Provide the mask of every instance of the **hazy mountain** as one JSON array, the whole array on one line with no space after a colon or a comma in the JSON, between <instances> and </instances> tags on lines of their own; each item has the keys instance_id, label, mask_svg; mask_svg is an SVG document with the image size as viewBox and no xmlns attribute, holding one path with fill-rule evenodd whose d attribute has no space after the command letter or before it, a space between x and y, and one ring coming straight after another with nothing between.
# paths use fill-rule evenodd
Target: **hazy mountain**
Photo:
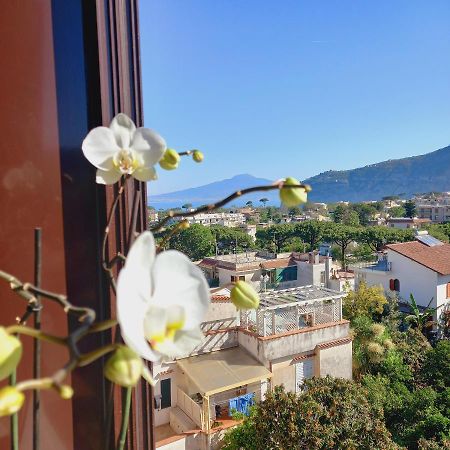
<instances>
[{"instance_id":1,"label":"hazy mountain","mask_svg":"<svg viewBox=\"0 0 450 450\"><path fill-rule=\"evenodd\" d=\"M450 146L424 155L394 160L390 160L355 169L343 171L328 171L305 180L313 189L309 196L310 200L322 202L378 200L385 196L394 195L401 195L409 197L416 193L435 191L450 191ZM255 177L249 174L244 174L198 187L150 197L149 204L157 208L181 207L184 203L191 203L196 206L217 201L237 190L253 186L268 184L270 180ZM269 204L279 205L278 191L269 191L248 195L231 203L235 205L243 205L250 200L256 205L260 205L259 200L264 197L269 198Z\"/></svg>"},{"instance_id":2,"label":"hazy mountain","mask_svg":"<svg viewBox=\"0 0 450 450\"><path fill-rule=\"evenodd\" d=\"M241 174L228 179L215 182L202 186L165 194L151 196L149 199L149 204L157 209L162 208L168 208L181 207L183 204L190 203L194 206L198 206L215 202L224 198L235 191L258 185L266 185L272 182L266 179L258 178L248 174ZM271 204L279 205L278 194L277 190L272 192L259 192L245 196L232 202L231 205L242 205L251 200L255 205L259 205L259 199L265 197L269 199Z\"/></svg>"}]
</instances>

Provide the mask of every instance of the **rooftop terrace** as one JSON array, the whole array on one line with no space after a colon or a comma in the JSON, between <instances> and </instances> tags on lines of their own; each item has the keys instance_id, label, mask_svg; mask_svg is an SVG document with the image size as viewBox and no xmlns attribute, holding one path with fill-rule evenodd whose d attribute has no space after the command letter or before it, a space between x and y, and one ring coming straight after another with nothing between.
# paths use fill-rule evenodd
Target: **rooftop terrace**
<instances>
[{"instance_id":1,"label":"rooftop terrace","mask_svg":"<svg viewBox=\"0 0 450 450\"><path fill-rule=\"evenodd\" d=\"M346 294L322 287L316 286L302 286L294 288L262 293L260 299L260 307L256 310L245 310L240 312L240 326L245 329L261 336L268 336L298 330L316 325L342 321L342 299Z\"/></svg>"}]
</instances>

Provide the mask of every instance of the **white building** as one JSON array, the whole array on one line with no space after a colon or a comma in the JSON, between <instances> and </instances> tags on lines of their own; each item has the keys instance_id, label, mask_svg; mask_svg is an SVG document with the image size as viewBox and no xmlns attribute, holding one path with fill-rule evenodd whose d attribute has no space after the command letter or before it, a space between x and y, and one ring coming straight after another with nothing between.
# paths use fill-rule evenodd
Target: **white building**
<instances>
[{"instance_id":1,"label":"white building","mask_svg":"<svg viewBox=\"0 0 450 450\"><path fill-rule=\"evenodd\" d=\"M436 197L430 198L416 198L415 203L417 214L419 218L429 219L432 223L441 223L450 221L450 193L444 193Z\"/></svg>"},{"instance_id":2,"label":"white building","mask_svg":"<svg viewBox=\"0 0 450 450\"><path fill-rule=\"evenodd\" d=\"M409 303L410 294L413 294L418 305L426 307L432 298L431 307L438 308L435 318L439 317L440 313L450 298L450 245L441 242L427 235L418 235L415 241L397 244L386 245L387 251L386 256L382 258L375 264L368 264L364 267L354 268L356 280L356 286L363 280L369 285L380 285L387 291L397 291L402 302Z\"/></svg>"},{"instance_id":3,"label":"white building","mask_svg":"<svg viewBox=\"0 0 450 450\"><path fill-rule=\"evenodd\" d=\"M331 258L322 256L315 252L307 253L290 253L274 254L267 252L248 252L248 253L225 255L204 258L199 264L209 282L211 287L222 286L241 280L252 284L257 291L262 291L270 289L282 289L310 285L331 287L330 282L334 268ZM342 285L340 283L333 283L334 288Z\"/></svg>"},{"instance_id":4,"label":"white building","mask_svg":"<svg viewBox=\"0 0 450 450\"><path fill-rule=\"evenodd\" d=\"M156 447L161 450L195 449L199 450L219 448L221 439L226 429L239 423L230 417L233 408L245 413L249 404L263 400L266 391L282 383L288 391L299 392L306 378L328 375L352 379L352 344L349 332L349 322L342 319L342 300L343 294L319 287L309 286L281 291L271 291L261 295L260 307L256 310L238 312L228 298L229 292L225 289L214 292L208 314L202 327L206 339L187 357L167 364L154 364L154 375L158 382L155 388L155 403Z\"/></svg>"},{"instance_id":5,"label":"white building","mask_svg":"<svg viewBox=\"0 0 450 450\"><path fill-rule=\"evenodd\" d=\"M403 217L399 218L389 218L386 223L387 226L391 228L406 229L411 229L416 230L421 228L425 224L430 223L429 219L420 218L414 217L416 218L410 218Z\"/></svg>"},{"instance_id":6,"label":"white building","mask_svg":"<svg viewBox=\"0 0 450 450\"><path fill-rule=\"evenodd\" d=\"M194 216L190 216L183 218L191 224L201 224L205 226L216 225L220 225L228 227L236 227L245 224L246 220L244 214L240 213L234 213L223 212L219 213L208 213L198 214Z\"/></svg>"}]
</instances>

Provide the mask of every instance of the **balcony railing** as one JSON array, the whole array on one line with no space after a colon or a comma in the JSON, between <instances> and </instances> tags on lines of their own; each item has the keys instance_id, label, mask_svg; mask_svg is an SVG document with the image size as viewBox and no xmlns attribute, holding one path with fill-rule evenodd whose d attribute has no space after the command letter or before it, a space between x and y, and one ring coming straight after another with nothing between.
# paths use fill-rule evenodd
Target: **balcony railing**
<instances>
[{"instance_id":1,"label":"balcony railing","mask_svg":"<svg viewBox=\"0 0 450 450\"><path fill-rule=\"evenodd\" d=\"M333 322L337 322L342 320L342 298L333 298L304 302L298 302L297 304L281 305L276 308L263 308L256 310L242 310L240 313L240 326L260 336L268 336L298 330L317 325Z\"/></svg>"}]
</instances>

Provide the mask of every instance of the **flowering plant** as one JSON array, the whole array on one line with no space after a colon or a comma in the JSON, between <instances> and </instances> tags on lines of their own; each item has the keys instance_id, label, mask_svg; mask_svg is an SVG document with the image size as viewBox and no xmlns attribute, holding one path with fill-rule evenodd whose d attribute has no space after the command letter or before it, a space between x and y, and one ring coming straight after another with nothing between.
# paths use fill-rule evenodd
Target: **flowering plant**
<instances>
[{"instance_id":1,"label":"flowering plant","mask_svg":"<svg viewBox=\"0 0 450 450\"><path fill-rule=\"evenodd\" d=\"M201 343L203 336L200 328L210 304L209 288L202 271L184 254L174 250L163 250L164 245L156 245L152 232L167 233L163 243L171 236L190 225L182 218L216 209L245 194L258 191L279 190L281 201L289 207L305 202L309 187L292 178L283 179L266 186L258 186L238 191L215 203L184 212L169 211L166 217L150 229L136 236L136 221L131 221L129 228L130 245L127 256L119 253L110 258L106 256L112 220L118 214L117 207L132 178L144 182L156 180L156 164L166 171L178 168L182 156L191 156L194 162L201 163L205 157L198 149L179 152L167 147L165 140L154 131L143 127L137 127L127 115L121 113L114 117L109 126L93 128L80 145L84 155L96 169L96 183L104 185L118 184L104 233L101 261L117 304L117 316L97 323L95 311L90 308L75 306L65 296L22 281L8 273L0 271L0 279L5 280L18 295L27 301L27 310L17 324L0 328L0 380L10 377L10 385L0 389L0 416L16 415L24 403L26 390L54 389L64 399L70 399L74 393L70 385L65 384L70 372L110 354L104 366L105 377L113 383L126 388L126 399L117 449L123 448L127 431L132 389L142 377L151 384L155 383L147 362L167 361L188 356ZM16 382L15 371L22 355L21 334L30 336L34 339L68 347L69 359L54 375ZM57 302L67 314L78 318L78 326L66 337L54 336L38 329L25 326L25 322L31 314L39 315L43 306L42 300ZM118 324L121 338L103 347L97 348L88 353L81 353L77 343L88 334L115 328ZM239 280L231 291L231 299L238 309L258 308L259 296L249 284ZM182 219L169 231L164 227L174 218Z\"/></svg>"}]
</instances>

